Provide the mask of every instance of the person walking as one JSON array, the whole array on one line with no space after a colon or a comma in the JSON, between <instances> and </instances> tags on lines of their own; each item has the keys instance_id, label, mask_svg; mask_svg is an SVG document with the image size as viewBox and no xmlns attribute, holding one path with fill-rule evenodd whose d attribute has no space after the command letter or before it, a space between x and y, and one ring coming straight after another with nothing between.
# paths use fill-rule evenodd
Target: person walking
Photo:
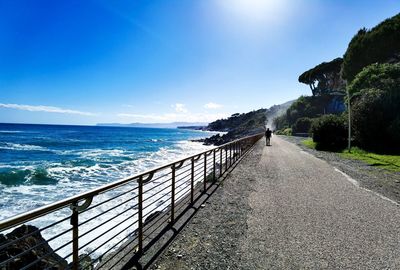
<instances>
[{"instance_id":1,"label":"person walking","mask_svg":"<svg viewBox=\"0 0 400 270\"><path fill-rule=\"evenodd\" d=\"M272 132L268 127L265 133L266 141L266 146L271 146L270 141L272 134Z\"/></svg>"}]
</instances>

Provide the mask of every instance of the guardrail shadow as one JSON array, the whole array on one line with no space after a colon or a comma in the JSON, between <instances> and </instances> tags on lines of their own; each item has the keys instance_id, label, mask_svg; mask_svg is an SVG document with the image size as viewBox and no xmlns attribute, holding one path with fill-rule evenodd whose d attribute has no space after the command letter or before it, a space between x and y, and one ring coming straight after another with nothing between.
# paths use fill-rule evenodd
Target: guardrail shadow
<instances>
[{"instance_id":1,"label":"guardrail shadow","mask_svg":"<svg viewBox=\"0 0 400 270\"><path fill-rule=\"evenodd\" d=\"M208 150L103 186L27 212L4 220L0 221L0 269L75 269L127 269L133 267L140 269L147 269L208 200L239 162L251 152L255 144L263 135L261 133L239 139ZM30 226L38 223L38 227ZM13 232L7 234L8 230Z\"/></svg>"},{"instance_id":2,"label":"guardrail shadow","mask_svg":"<svg viewBox=\"0 0 400 270\"><path fill-rule=\"evenodd\" d=\"M158 232L153 235L153 239L143 248L143 254L137 253L124 264L121 269L128 270L134 267L137 269L148 269L168 247L192 219L201 208L208 202L211 197L243 159L254 149L254 144L250 149L233 164L224 174L219 177L218 181L211 183L206 190L202 190L203 187L197 186L197 190L203 194L197 197L194 201L192 205L185 205L177 216L174 223ZM161 214L167 217L169 212ZM185 202L185 199L181 200Z\"/></svg>"}]
</instances>

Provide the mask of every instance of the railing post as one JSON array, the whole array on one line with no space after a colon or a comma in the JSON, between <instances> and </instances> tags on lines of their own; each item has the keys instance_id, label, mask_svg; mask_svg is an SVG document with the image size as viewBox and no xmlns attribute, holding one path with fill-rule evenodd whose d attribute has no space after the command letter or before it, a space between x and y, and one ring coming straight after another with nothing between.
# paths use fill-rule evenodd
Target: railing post
<instances>
[{"instance_id":1,"label":"railing post","mask_svg":"<svg viewBox=\"0 0 400 270\"><path fill-rule=\"evenodd\" d=\"M228 151L226 145L225 147L225 171L227 171L228 167L228 156L227 155Z\"/></svg>"},{"instance_id":2,"label":"railing post","mask_svg":"<svg viewBox=\"0 0 400 270\"><path fill-rule=\"evenodd\" d=\"M235 142L235 159L237 162L239 154L238 151L239 153L238 149L239 150L238 146L239 142Z\"/></svg>"},{"instance_id":3,"label":"railing post","mask_svg":"<svg viewBox=\"0 0 400 270\"><path fill-rule=\"evenodd\" d=\"M231 167L232 163L232 144L229 145L229 150L230 160L229 167Z\"/></svg>"},{"instance_id":4,"label":"railing post","mask_svg":"<svg viewBox=\"0 0 400 270\"><path fill-rule=\"evenodd\" d=\"M204 156L204 192L206 192L207 184L206 185L207 175L207 154L205 151Z\"/></svg>"},{"instance_id":5,"label":"railing post","mask_svg":"<svg viewBox=\"0 0 400 270\"><path fill-rule=\"evenodd\" d=\"M239 158L239 142L236 142L236 160L240 159Z\"/></svg>"},{"instance_id":6,"label":"railing post","mask_svg":"<svg viewBox=\"0 0 400 270\"><path fill-rule=\"evenodd\" d=\"M88 197L87 197L82 205L79 205L79 201L75 201L70 205L70 209L72 210L71 218L70 219L70 223L72 226L72 254L73 258L72 265L72 269L77 270L78 270L79 266L79 222L78 218L79 216L79 212L83 211L89 207L92 201L93 197L93 195Z\"/></svg>"},{"instance_id":7,"label":"railing post","mask_svg":"<svg viewBox=\"0 0 400 270\"><path fill-rule=\"evenodd\" d=\"M143 248L143 176L140 176L138 180L138 253L141 254L142 254Z\"/></svg>"},{"instance_id":8,"label":"railing post","mask_svg":"<svg viewBox=\"0 0 400 270\"><path fill-rule=\"evenodd\" d=\"M79 216L78 207L78 202L73 202L71 206L72 213L70 223L72 226L72 237L73 235L72 244L72 256L73 254L72 269L74 270L78 270L79 266L79 239L78 218L78 214Z\"/></svg>"},{"instance_id":9,"label":"railing post","mask_svg":"<svg viewBox=\"0 0 400 270\"><path fill-rule=\"evenodd\" d=\"M213 153L213 182L217 181L216 180L216 153L214 148Z\"/></svg>"},{"instance_id":10,"label":"railing post","mask_svg":"<svg viewBox=\"0 0 400 270\"><path fill-rule=\"evenodd\" d=\"M237 162L236 161L236 142L234 142L233 145L233 163Z\"/></svg>"},{"instance_id":11,"label":"railing post","mask_svg":"<svg viewBox=\"0 0 400 270\"><path fill-rule=\"evenodd\" d=\"M191 158L191 204L193 204L194 200L194 158Z\"/></svg>"},{"instance_id":12,"label":"railing post","mask_svg":"<svg viewBox=\"0 0 400 270\"><path fill-rule=\"evenodd\" d=\"M239 142L240 141L236 142L236 159L239 160Z\"/></svg>"},{"instance_id":13,"label":"railing post","mask_svg":"<svg viewBox=\"0 0 400 270\"><path fill-rule=\"evenodd\" d=\"M171 168L172 170L172 175L171 192L171 224L175 223L174 222L175 203L175 177L176 171L175 164L173 164Z\"/></svg>"},{"instance_id":14,"label":"railing post","mask_svg":"<svg viewBox=\"0 0 400 270\"><path fill-rule=\"evenodd\" d=\"M219 177L223 176L222 175L222 148L219 148L220 152L220 158L219 173Z\"/></svg>"}]
</instances>

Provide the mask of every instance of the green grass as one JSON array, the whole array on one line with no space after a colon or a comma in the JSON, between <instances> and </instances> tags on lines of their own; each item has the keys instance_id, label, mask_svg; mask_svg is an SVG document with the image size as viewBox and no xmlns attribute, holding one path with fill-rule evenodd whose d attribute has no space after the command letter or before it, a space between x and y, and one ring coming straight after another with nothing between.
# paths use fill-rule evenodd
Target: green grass
<instances>
[{"instance_id":1,"label":"green grass","mask_svg":"<svg viewBox=\"0 0 400 270\"><path fill-rule=\"evenodd\" d=\"M302 141L302 144L309 148L314 149L316 148L316 143L311 139L313 138L309 138L307 139Z\"/></svg>"},{"instance_id":2,"label":"green grass","mask_svg":"<svg viewBox=\"0 0 400 270\"><path fill-rule=\"evenodd\" d=\"M276 135L280 135L291 136L292 134L292 130L291 128L287 128L285 129L276 131L275 133Z\"/></svg>"},{"instance_id":3,"label":"green grass","mask_svg":"<svg viewBox=\"0 0 400 270\"><path fill-rule=\"evenodd\" d=\"M400 156L398 155L388 155L378 154L370 152L368 152L356 147L352 147L350 153L349 151L345 150L340 154L342 157L359 160L363 161L372 166L375 166L386 169L391 171L400 172Z\"/></svg>"}]
</instances>

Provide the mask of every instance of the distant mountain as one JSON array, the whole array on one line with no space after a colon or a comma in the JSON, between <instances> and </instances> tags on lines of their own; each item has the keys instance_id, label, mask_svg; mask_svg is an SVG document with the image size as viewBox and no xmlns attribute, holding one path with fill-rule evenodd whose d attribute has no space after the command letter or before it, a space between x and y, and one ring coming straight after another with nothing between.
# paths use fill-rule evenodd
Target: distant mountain
<instances>
[{"instance_id":1,"label":"distant mountain","mask_svg":"<svg viewBox=\"0 0 400 270\"><path fill-rule=\"evenodd\" d=\"M197 126L180 126L176 127L179 129L183 129L198 130L207 130L207 126L205 125L199 126L195 125Z\"/></svg>"},{"instance_id":2,"label":"distant mountain","mask_svg":"<svg viewBox=\"0 0 400 270\"><path fill-rule=\"evenodd\" d=\"M276 105L271 106L269 109L268 108L266 114L267 120L267 126L268 128L272 128L273 122L274 119L286 113L287 109L292 105L295 100L291 100L282 104Z\"/></svg>"},{"instance_id":3,"label":"distant mountain","mask_svg":"<svg viewBox=\"0 0 400 270\"><path fill-rule=\"evenodd\" d=\"M208 125L206 129L212 131L222 131L227 133L222 136L218 134L204 140L201 140L207 145L220 145L239 138L246 136L255 134L260 133L265 131L266 115L267 109L261 109L253 111L246 113L236 113L225 119L216 120Z\"/></svg>"},{"instance_id":4,"label":"distant mountain","mask_svg":"<svg viewBox=\"0 0 400 270\"><path fill-rule=\"evenodd\" d=\"M266 127L270 128L274 118L284 114L294 101L292 100L279 105L274 105L267 109L262 109L256 110L246 113L236 113L225 119L220 119L213 122L208 125L204 130L217 131L223 131L228 133L221 136L218 134L200 141L207 145L220 145L242 137L259 133L264 132Z\"/></svg>"},{"instance_id":5,"label":"distant mountain","mask_svg":"<svg viewBox=\"0 0 400 270\"><path fill-rule=\"evenodd\" d=\"M99 123L95 125L100 126L105 126L126 127L131 127L150 128L175 128L188 126L192 127L197 126L195 127L206 126L208 125L208 123L196 122L173 122L171 123L132 123L128 124L114 123Z\"/></svg>"}]
</instances>

